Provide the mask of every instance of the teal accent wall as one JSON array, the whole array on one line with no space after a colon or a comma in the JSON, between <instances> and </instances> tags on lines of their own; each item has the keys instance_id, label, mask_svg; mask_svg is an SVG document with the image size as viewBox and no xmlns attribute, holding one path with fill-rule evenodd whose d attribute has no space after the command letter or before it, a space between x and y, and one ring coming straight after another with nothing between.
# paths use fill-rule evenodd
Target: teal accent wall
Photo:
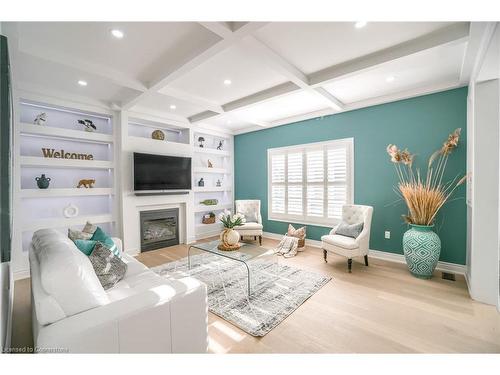
<instances>
[{"instance_id":1,"label":"teal accent wall","mask_svg":"<svg viewBox=\"0 0 500 375\"><path fill-rule=\"evenodd\" d=\"M386 145L393 144L417 154L417 164L424 171L429 156L440 147L449 134L456 128L462 128L462 135L459 146L448 160L447 177L451 179L457 175L463 175L466 170L466 115L467 87L456 89L299 122L235 136L235 199L261 199L264 231L281 234L287 231L287 223L267 220L268 200L267 149L272 148L353 137L354 141L354 203L374 206L370 245L370 249L402 254L402 237L407 228L400 216L406 213L406 208L393 191L398 179L386 153ZM436 230L442 241L441 261L465 265L466 249L466 219L465 184L456 191L455 198L442 209L436 223ZM329 228L307 225L307 238L317 240L329 232ZM385 230L391 231L391 239L384 239Z\"/></svg>"}]
</instances>

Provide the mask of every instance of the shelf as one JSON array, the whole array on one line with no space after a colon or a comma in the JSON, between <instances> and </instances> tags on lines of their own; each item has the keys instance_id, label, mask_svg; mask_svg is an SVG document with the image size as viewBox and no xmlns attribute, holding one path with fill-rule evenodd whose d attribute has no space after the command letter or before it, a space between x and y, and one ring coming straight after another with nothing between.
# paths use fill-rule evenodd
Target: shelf
<instances>
[{"instance_id":1,"label":"shelf","mask_svg":"<svg viewBox=\"0 0 500 375\"><path fill-rule=\"evenodd\" d=\"M213 149L214 148L205 148L195 147L194 150L196 153L200 153L228 157L230 156L230 152L229 151Z\"/></svg>"},{"instance_id":2,"label":"shelf","mask_svg":"<svg viewBox=\"0 0 500 375\"><path fill-rule=\"evenodd\" d=\"M227 169L221 168L212 168L200 167L196 167L193 169L194 173L205 173L224 174L229 174L229 172Z\"/></svg>"},{"instance_id":3,"label":"shelf","mask_svg":"<svg viewBox=\"0 0 500 375\"><path fill-rule=\"evenodd\" d=\"M188 155L192 153L192 148L190 144L186 143L161 140L157 140L150 138L135 136L127 136L128 148L137 152L154 153L184 154Z\"/></svg>"},{"instance_id":4,"label":"shelf","mask_svg":"<svg viewBox=\"0 0 500 375\"><path fill-rule=\"evenodd\" d=\"M233 190L229 187L194 187L193 190L195 192L219 192L229 191Z\"/></svg>"},{"instance_id":5,"label":"shelf","mask_svg":"<svg viewBox=\"0 0 500 375\"><path fill-rule=\"evenodd\" d=\"M231 136L229 135L218 133L214 134L209 131L198 130L194 130L195 137L195 141L197 139L199 135L204 135L212 138L223 139L227 139L225 140L231 139Z\"/></svg>"},{"instance_id":6,"label":"shelf","mask_svg":"<svg viewBox=\"0 0 500 375\"><path fill-rule=\"evenodd\" d=\"M108 134L94 132L90 132L75 130L60 128L52 127L44 125L37 125L25 123L21 123L21 134L33 135L45 137L50 137L67 139L72 140L78 140L88 142L94 142L113 143L113 136Z\"/></svg>"},{"instance_id":7,"label":"shelf","mask_svg":"<svg viewBox=\"0 0 500 375\"><path fill-rule=\"evenodd\" d=\"M102 169L111 169L114 167L114 163L112 161L90 160L65 159L51 158L37 157L27 156L20 156L20 162L21 166L28 166L32 167L43 166L47 167L68 168L79 168Z\"/></svg>"},{"instance_id":8,"label":"shelf","mask_svg":"<svg viewBox=\"0 0 500 375\"><path fill-rule=\"evenodd\" d=\"M213 230L217 229L221 229L223 228L223 224L220 222L216 222L212 224L205 224L199 223L201 224L196 224L196 228L197 230L206 229Z\"/></svg>"},{"instance_id":9,"label":"shelf","mask_svg":"<svg viewBox=\"0 0 500 375\"><path fill-rule=\"evenodd\" d=\"M35 221L23 223L23 230L26 231L30 230L35 231L40 229L49 228L53 228L68 227L78 225L85 225L87 221L88 221L94 224L99 224L103 223L114 222L113 218L111 214L106 215L86 216L81 216L73 218L64 218L44 219L40 219Z\"/></svg>"},{"instance_id":10,"label":"shelf","mask_svg":"<svg viewBox=\"0 0 500 375\"><path fill-rule=\"evenodd\" d=\"M195 207L194 211L197 212L207 212L221 210L233 208L231 203L224 203L226 204L210 205L195 205Z\"/></svg>"},{"instance_id":11,"label":"shelf","mask_svg":"<svg viewBox=\"0 0 500 375\"><path fill-rule=\"evenodd\" d=\"M114 189L110 188L88 188L90 189L82 188L49 188L47 189L22 189L20 195L23 198L33 198L52 197L75 196L89 196L110 195L114 195Z\"/></svg>"}]
</instances>

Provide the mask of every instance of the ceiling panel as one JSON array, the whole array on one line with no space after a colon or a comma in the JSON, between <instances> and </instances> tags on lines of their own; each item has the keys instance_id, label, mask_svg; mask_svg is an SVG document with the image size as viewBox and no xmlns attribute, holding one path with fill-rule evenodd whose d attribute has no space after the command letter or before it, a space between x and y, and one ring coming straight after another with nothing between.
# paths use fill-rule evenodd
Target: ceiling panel
<instances>
[{"instance_id":1,"label":"ceiling panel","mask_svg":"<svg viewBox=\"0 0 500 375\"><path fill-rule=\"evenodd\" d=\"M20 22L16 24L19 37L20 45L28 46L34 43L47 49L47 53L53 50L67 54L74 58L79 58L84 61L105 66L127 74L131 77L145 81L153 79L172 62L179 61L191 56L194 51L200 51L221 39L195 22ZM118 29L124 32L124 39L116 39L109 32L113 29Z\"/></svg>"},{"instance_id":2,"label":"ceiling panel","mask_svg":"<svg viewBox=\"0 0 500 375\"><path fill-rule=\"evenodd\" d=\"M181 90L190 94L202 97L217 104L222 105L245 96L250 95L285 82L287 80L272 69L257 55L247 46L244 40L216 55L187 74L172 82L170 86L177 90ZM231 85L226 86L223 81L227 79L231 80Z\"/></svg>"},{"instance_id":3,"label":"ceiling panel","mask_svg":"<svg viewBox=\"0 0 500 375\"><path fill-rule=\"evenodd\" d=\"M126 88L85 72L82 72L72 67L66 65L56 64L24 54L18 54L10 60L15 66L15 74L14 83L25 84L45 88L48 90L54 90L73 95L81 96L110 103L115 103L119 104L128 101L140 93L135 90ZM87 82L87 86L83 87L78 84L79 79Z\"/></svg>"},{"instance_id":4,"label":"ceiling panel","mask_svg":"<svg viewBox=\"0 0 500 375\"><path fill-rule=\"evenodd\" d=\"M326 84L324 88L344 103L350 103L366 99L394 93L410 89L452 81L458 82L462 60L466 44L462 43L455 45L436 48L405 57L379 66L371 70ZM387 82L388 77L394 77L393 82Z\"/></svg>"},{"instance_id":5,"label":"ceiling panel","mask_svg":"<svg viewBox=\"0 0 500 375\"><path fill-rule=\"evenodd\" d=\"M363 28L358 29L354 27L354 22L276 22L268 25L257 31L258 38L276 51L303 72L309 74L339 63L377 51L423 35L449 25L449 23L439 22L370 22Z\"/></svg>"},{"instance_id":6,"label":"ceiling panel","mask_svg":"<svg viewBox=\"0 0 500 375\"><path fill-rule=\"evenodd\" d=\"M237 130L247 128L255 126L256 125L249 122L241 119L232 114L224 114L226 115L221 115L206 119L197 123L201 125L205 124L212 127L219 128L222 132L224 129Z\"/></svg>"},{"instance_id":7,"label":"ceiling panel","mask_svg":"<svg viewBox=\"0 0 500 375\"><path fill-rule=\"evenodd\" d=\"M270 100L234 111L235 116L248 120L248 121L269 122L315 111L325 109L325 105L323 101L315 95L304 91L298 91Z\"/></svg>"},{"instance_id":8,"label":"ceiling panel","mask_svg":"<svg viewBox=\"0 0 500 375\"><path fill-rule=\"evenodd\" d=\"M193 115L204 111L206 109L181 100L174 97L156 93L155 92L142 98L136 106L142 109L147 108L157 111L166 112L181 116L186 118ZM169 108L173 105L175 109ZM135 110L133 106L132 110Z\"/></svg>"}]
</instances>

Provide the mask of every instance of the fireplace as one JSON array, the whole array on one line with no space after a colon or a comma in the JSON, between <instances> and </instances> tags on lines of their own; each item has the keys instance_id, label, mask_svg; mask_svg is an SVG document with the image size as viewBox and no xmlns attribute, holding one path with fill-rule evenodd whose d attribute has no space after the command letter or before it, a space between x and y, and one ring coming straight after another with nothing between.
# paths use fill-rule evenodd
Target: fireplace
<instances>
[{"instance_id":1,"label":"fireplace","mask_svg":"<svg viewBox=\"0 0 500 375\"><path fill-rule=\"evenodd\" d=\"M149 211L140 211L140 220L141 252L148 251L179 244L179 232L178 223L179 211L177 207L173 209L168 209Z\"/></svg>"}]
</instances>

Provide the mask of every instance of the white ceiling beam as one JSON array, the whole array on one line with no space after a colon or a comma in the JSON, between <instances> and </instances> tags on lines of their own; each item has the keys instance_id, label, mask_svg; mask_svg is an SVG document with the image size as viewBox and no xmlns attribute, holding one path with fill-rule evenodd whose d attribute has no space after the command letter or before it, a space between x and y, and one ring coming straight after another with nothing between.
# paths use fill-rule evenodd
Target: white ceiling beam
<instances>
[{"instance_id":1,"label":"white ceiling beam","mask_svg":"<svg viewBox=\"0 0 500 375\"><path fill-rule=\"evenodd\" d=\"M211 46L197 51L193 51L192 56L170 64L166 70L156 79L152 82L146 91L138 95L128 102L123 105L124 109L129 109L141 101L140 100L151 92L156 92L167 86L168 84L191 71L214 56L230 47L246 36L249 35L259 28L268 23L264 22L251 22L246 24L225 38L217 42Z\"/></svg>"},{"instance_id":2,"label":"white ceiling beam","mask_svg":"<svg viewBox=\"0 0 500 375\"><path fill-rule=\"evenodd\" d=\"M287 82L261 91L225 104L222 106L225 112L230 112L249 106L259 103L265 102L269 100L275 99L301 89L297 85L291 82Z\"/></svg>"},{"instance_id":3,"label":"white ceiling beam","mask_svg":"<svg viewBox=\"0 0 500 375\"><path fill-rule=\"evenodd\" d=\"M230 38L233 33L231 26L228 22L198 22L199 24L220 37L224 39L229 38Z\"/></svg>"},{"instance_id":4,"label":"white ceiling beam","mask_svg":"<svg viewBox=\"0 0 500 375\"><path fill-rule=\"evenodd\" d=\"M495 22L471 22L470 39L465 53L460 75L460 81L463 83L468 83L477 79L490 43L493 37L497 23Z\"/></svg>"},{"instance_id":5,"label":"white ceiling beam","mask_svg":"<svg viewBox=\"0 0 500 375\"><path fill-rule=\"evenodd\" d=\"M95 76L102 78L119 86L142 92L147 90L146 84L136 79L130 77L123 73L99 64L91 63L67 54L54 50L49 49L43 46L36 44L24 39L19 39L18 46L19 52L53 63L70 67Z\"/></svg>"},{"instance_id":6,"label":"white ceiling beam","mask_svg":"<svg viewBox=\"0 0 500 375\"><path fill-rule=\"evenodd\" d=\"M398 59L443 45L463 42L467 40L469 33L469 23L457 23L403 43L357 58L318 71L309 75L309 81L312 86L320 86L337 79L343 78L363 72L376 67L382 64Z\"/></svg>"},{"instance_id":7,"label":"white ceiling beam","mask_svg":"<svg viewBox=\"0 0 500 375\"><path fill-rule=\"evenodd\" d=\"M325 90L316 90L310 86L309 79L306 75L271 48L265 44L265 43L253 36L246 39L245 44L249 46L252 50L260 55L266 64L284 76L289 80L304 90L316 96L325 103L325 105L337 110L342 110L342 103L336 98Z\"/></svg>"}]
</instances>

